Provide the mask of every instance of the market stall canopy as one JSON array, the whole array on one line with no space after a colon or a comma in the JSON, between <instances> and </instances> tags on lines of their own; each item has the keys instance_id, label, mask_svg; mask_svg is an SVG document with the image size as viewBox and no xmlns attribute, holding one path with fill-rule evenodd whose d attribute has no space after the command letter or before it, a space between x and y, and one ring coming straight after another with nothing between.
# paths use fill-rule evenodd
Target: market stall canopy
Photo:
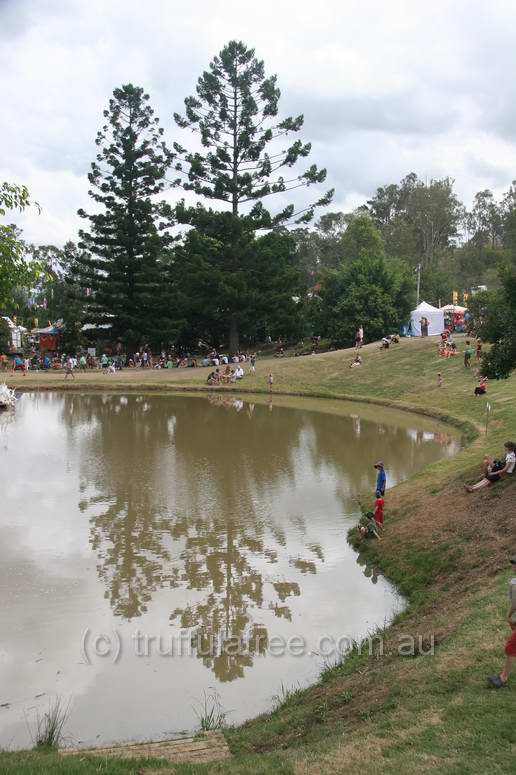
<instances>
[{"instance_id":1,"label":"market stall canopy","mask_svg":"<svg viewBox=\"0 0 516 775\"><path fill-rule=\"evenodd\" d=\"M96 330L107 330L112 328L112 324L99 324L99 325L87 323L81 327L81 332L91 331Z\"/></svg>"},{"instance_id":2,"label":"market stall canopy","mask_svg":"<svg viewBox=\"0 0 516 775\"><path fill-rule=\"evenodd\" d=\"M50 326L43 328L38 328L32 329L31 334L40 334L57 335L62 333L62 329L58 328L54 326Z\"/></svg>"},{"instance_id":3,"label":"market stall canopy","mask_svg":"<svg viewBox=\"0 0 516 775\"><path fill-rule=\"evenodd\" d=\"M428 321L428 335L438 335L444 330L444 314L442 310L423 301L411 313L410 331L413 336L421 336L421 326L420 322L422 318L426 317Z\"/></svg>"},{"instance_id":4,"label":"market stall canopy","mask_svg":"<svg viewBox=\"0 0 516 775\"><path fill-rule=\"evenodd\" d=\"M458 313L461 314L465 312L467 308L459 305L448 304L442 307L441 306L441 311L446 312Z\"/></svg>"},{"instance_id":5,"label":"market stall canopy","mask_svg":"<svg viewBox=\"0 0 516 775\"><path fill-rule=\"evenodd\" d=\"M8 316L2 316L2 318L6 321L9 328L23 332L27 330L26 328L20 325L15 324Z\"/></svg>"}]
</instances>

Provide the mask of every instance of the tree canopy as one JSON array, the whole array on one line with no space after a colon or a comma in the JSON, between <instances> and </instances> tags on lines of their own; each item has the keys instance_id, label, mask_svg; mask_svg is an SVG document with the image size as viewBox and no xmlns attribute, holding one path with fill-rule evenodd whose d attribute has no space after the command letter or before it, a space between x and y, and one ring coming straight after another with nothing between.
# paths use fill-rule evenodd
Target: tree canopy
<instances>
[{"instance_id":1,"label":"tree canopy","mask_svg":"<svg viewBox=\"0 0 516 775\"><path fill-rule=\"evenodd\" d=\"M312 145L299 140L289 143L288 136L301 130L304 122L303 115L277 120L280 93L276 75L266 76L263 61L257 59L254 51L241 42L233 40L226 45L197 81L196 95L185 98L185 115L173 114L177 125L198 135L203 150L189 151L178 143L173 143L178 156L175 167L180 176L177 181L186 191L193 191L201 197L228 203L234 216L239 214L243 205L250 204L249 217L254 228L270 228L295 219L298 224L312 219L315 207L329 204L334 191L329 191L314 203L296 213L294 204L289 204L273 216L264 205L262 199L274 194L282 195L294 189L324 182L327 171L314 165L302 172L285 176L299 160L308 156ZM269 149L269 143L273 143L273 153ZM272 141L280 139L279 145Z\"/></svg>"},{"instance_id":2,"label":"tree canopy","mask_svg":"<svg viewBox=\"0 0 516 775\"><path fill-rule=\"evenodd\" d=\"M165 177L174 157L163 140L163 131L142 88L128 84L114 90L109 109L103 112L107 122L98 133L96 142L100 150L88 176L91 187L89 194L97 206L91 215L80 209L79 215L90 221L90 231L81 230L77 265L83 296L84 320L96 325L110 326L113 338L122 338L129 347L139 346L144 338L156 345L174 336L176 329L167 298L163 295L162 270L173 238L170 230L173 223L171 205L155 199L166 187Z\"/></svg>"},{"instance_id":3,"label":"tree canopy","mask_svg":"<svg viewBox=\"0 0 516 775\"><path fill-rule=\"evenodd\" d=\"M406 265L401 260L386 257L380 233L368 216L360 216L351 222L346 234L350 254L337 269L327 269L322 272L320 288L315 304L317 309L316 319L319 333L341 343L351 344L358 325L364 325L367 340L378 339L386 334L396 332L401 324L405 322L412 307L415 295L413 281Z\"/></svg>"},{"instance_id":4,"label":"tree canopy","mask_svg":"<svg viewBox=\"0 0 516 775\"><path fill-rule=\"evenodd\" d=\"M24 242L19 239L15 226L0 224L0 307L8 308L13 302L13 292L17 286L29 286L37 274L38 268L35 262L31 265L26 259ZM3 182L0 186L0 217L5 217L8 210L24 210L31 205L29 190L24 186Z\"/></svg>"},{"instance_id":5,"label":"tree canopy","mask_svg":"<svg viewBox=\"0 0 516 775\"><path fill-rule=\"evenodd\" d=\"M329 204L334 191L329 191L314 202L297 210L292 202L285 205L285 195L293 190L325 182L326 170L313 165L296 174L293 169L298 161L307 157L312 145L299 139L288 143L288 137L300 131L304 120L302 115L278 119L279 90L276 75L266 76L264 63L256 58L254 50L235 40L226 45L197 81L196 95L185 98L185 115L173 114L178 127L193 131L198 137L203 150L189 150L175 142L177 182L187 191L192 191L202 198L223 203L230 214L221 220L220 214L203 206L187 207L182 204L177 208L178 222L193 225L202 232L207 219L214 218L218 235L216 251L204 266L204 275L209 285L220 294L219 310L223 308L231 353L238 351L243 317L257 315L262 304L255 308L257 295L249 293L257 273L249 257L255 254L254 230L276 228L289 222L306 223L312 219L316 207ZM281 200L281 209L273 215L263 201L274 195ZM284 262L280 240L269 242L280 250L275 261ZM267 292L272 299L284 291L269 287ZM183 253L193 247L195 240L186 238Z\"/></svg>"}]
</instances>

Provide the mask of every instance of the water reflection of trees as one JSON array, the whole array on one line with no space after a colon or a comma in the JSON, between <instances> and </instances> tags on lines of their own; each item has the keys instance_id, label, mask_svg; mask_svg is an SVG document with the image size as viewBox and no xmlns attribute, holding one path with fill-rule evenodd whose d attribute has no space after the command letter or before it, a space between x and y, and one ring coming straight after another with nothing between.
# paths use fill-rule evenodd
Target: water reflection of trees
<instances>
[{"instance_id":1,"label":"water reflection of trees","mask_svg":"<svg viewBox=\"0 0 516 775\"><path fill-rule=\"evenodd\" d=\"M299 585L292 581L280 582L280 587L268 584L269 601L265 599L263 571L258 568L265 561L271 565L276 564L280 547L286 545L286 536L280 526L275 526L270 515L260 511L261 493L280 478L292 479L295 472L295 460L303 422L301 416L293 416L273 425L265 407L259 405L251 412L242 412L243 406L221 403L209 409L198 401L185 400L176 414L175 443L178 452L176 477L188 483L187 490L192 520L184 519L173 527L175 537L182 539L182 583L195 590L208 591L201 601L175 610L170 618L190 630L204 664L212 669L219 680L226 681L242 676L245 668L251 665L256 654L265 651L269 635L264 625L253 620L253 612L266 606L278 617L292 618L287 597L300 594ZM195 480L200 467L203 471L202 490Z\"/></svg>"},{"instance_id":2,"label":"water reflection of trees","mask_svg":"<svg viewBox=\"0 0 516 775\"><path fill-rule=\"evenodd\" d=\"M390 449L396 449L395 460L388 462L391 472L399 459L399 476L407 471L407 458L417 467L417 442L406 430L387 425L382 433L375 424L356 419L287 409L271 413L268 405L236 403L229 397L215 400L210 407L205 399L104 395L64 396L62 418L74 439L74 429L81 428L75 442L80 444L82 508L91 521L91 544L98 557L97 569L114 613L129 620L144 613L155 590L167 587L192 590L194 601L171 612L170 622L189 629L200 659L222 682L240 677L267 645L268 633L255 612L265 610L288 622L292 617L289 600L302 594L302 588L295 578L278 578L274 568L280 556L298 579L315 573L325 558L320 544L308 539L303 513L289 517L303 546L290 556L284 524L277 524L267 505L283 481L295 487L300 452L309 452L310 465L318 472L328 467L335 472L344 509L349 506L350 495L370 486L373 472L363 468ZM250 647L235 650L234 643L244 641Z\"/></svg>"},{"instance_id":3,"label":"water reflection of trees","mask_svg":"<svg viewBox=\"0 0 516 775\"><path fill-rule=\"evenodd\" d=\"M264 625L253 621L252 609L270 608L277 617L291 618L287 597L301 593L295 581L276 581L268 585L268 596L265 600L263 566L277 564L279 549L287 544L284 531L256 511L257 488L269 486L274 477L292 477L301 424L300 417L292 417L265 437L264 422L271 424L264 407L241 416L225 407L210 410L202 400L93 396L65 396L62 417L70 429L89 424L92 430L82 435L80 454L83 497L80 505L90 518L92 547L98 555L98 574L106 586L106 593L115 614L131 620L145 612L154 591L162 587L182 587L204 593L201 600L172 612L171 621L190 629L200 657L222 681L242 676L245 667L251 665L255 654L264 651L268 636ZM235 652L230 648L236 639L244 639L249 648ZM208 643L223 648L208 649Z\"/></svg>"},{"instance_id":4,"label":"water reflection of trees","mask_svg":"<svg viewBox=\"0 0 516 775\"><path fill-rule=\"evenodd\" d=\"M158 453L171 442L171 428L154 409L154 404L138 397L85 395L64 397L63 416L71 427L89 423L92 430L81 437L81 490L85 491L79 507L90 517L90 542L98 557L97 569L99 576L105 584L107 597L115 614L131 620L145 612L154 591L173 580L175 571L170 567L171 557L170 548L163 539L170 527L166 490L152 474L159 465Z\"/></svg>"}]
</instances>

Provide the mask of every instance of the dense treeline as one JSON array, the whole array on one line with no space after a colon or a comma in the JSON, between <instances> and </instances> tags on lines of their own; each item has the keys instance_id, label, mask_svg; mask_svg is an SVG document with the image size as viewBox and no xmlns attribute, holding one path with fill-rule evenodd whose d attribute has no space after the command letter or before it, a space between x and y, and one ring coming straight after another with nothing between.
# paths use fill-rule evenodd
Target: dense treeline
<instances>
[{"instance_id":1,"label":"dense treeline","mask_svg":"<svg viewBox=\"0 0 516 775\"><path fill-rule=\"evenodd\" d=\"M81 344L83 324L91 324L99 340L120 342L127 352L147 342L156 350L172 345L195 349L199 340L235 351L270 337L297 340L317 334L339 343L351 343L356 326L364 324L368 339L393 331L405 322L416 300L416 271L420 269L421 298L434 304L467 300L472 288L484 285L490 290L471 303L485 337L497 341L492 368L498 374L507 373L513 347L501 341L508 327L501 311L510 312L516 262L516 181L498 202L489 190L478 192L469 211L457 197L452 179L422 181L415 173L378 189L367 202L352 213L326 212L310 227L317 207L330 206L333 190L319 195L312 203L296 208L291 190L323 184L327 172L313 164L299 171L298 165L311 154L310 142L289 139L303 128L303 115L279 119L279 92L276 76L266 76L264 64L244 44L232 41L216 56L198 80L195 96L186 97L184 115L173 114L177 133L190 132L190 149L175 141L169 149L162 123L154 114L147 93L130 83L114 90L96 141L99 150L89 175L92 212L78 211L86 223L77 240L60 247L26 245L13 227L0 227L0 288L3 312L23 318L28 323L64 320L67 349ZM4 210L21 203L4 187ZM188 192L187 201L169 195L170 190ZM275 199L280 203L276 211L264 206Z\"/></svg>"}]
</instances>

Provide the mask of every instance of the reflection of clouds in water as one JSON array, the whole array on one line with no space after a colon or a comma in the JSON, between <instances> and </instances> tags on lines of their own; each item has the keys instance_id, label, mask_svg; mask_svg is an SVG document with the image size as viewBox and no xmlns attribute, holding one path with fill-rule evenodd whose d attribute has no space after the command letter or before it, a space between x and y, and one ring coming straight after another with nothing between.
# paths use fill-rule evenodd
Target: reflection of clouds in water
<instances>
[{"instance_id":1,"label":"reflection of clouds in water","mask_svg":"<svg viewBox=\"0 0 516 775\"><path fill-rule=\"evenodd\" d=\"M10 708L2 710L0 724L2 744L11 740L13 745L27 744L26 716L32 723L38 709L41 714L47 709L49 700L58 694L66 701L73 696L71 722L73 722L73 705L78 698L88 694L103 669L101 662L88 666L81 662L80 645L85 623L96 626L98 631L107 628L110 616L108 603L98 605L98 583L91 557L85 558L72 553L51 564L42 563L36 553L29 554L20 528L3 530L9 550L8 555L2 547L0 569L0 585L3 590L0 612L2 631L0 638L0 681L2 701L10 703ZM31 562L32 555L37 562Z\"/></svg>"},{"instance_id":2,"label":"reflection of clouds in water","mask_svg":"<svg viewBox=\"0 0 516 775\"><path fill-rule=\"evenodd\" d=\"M175 415L174 417L170 417L167 421L167 425L168 433L171 439L174 437L175 428L176 422L176 420Z\"/></svg>"}]
</instances>

